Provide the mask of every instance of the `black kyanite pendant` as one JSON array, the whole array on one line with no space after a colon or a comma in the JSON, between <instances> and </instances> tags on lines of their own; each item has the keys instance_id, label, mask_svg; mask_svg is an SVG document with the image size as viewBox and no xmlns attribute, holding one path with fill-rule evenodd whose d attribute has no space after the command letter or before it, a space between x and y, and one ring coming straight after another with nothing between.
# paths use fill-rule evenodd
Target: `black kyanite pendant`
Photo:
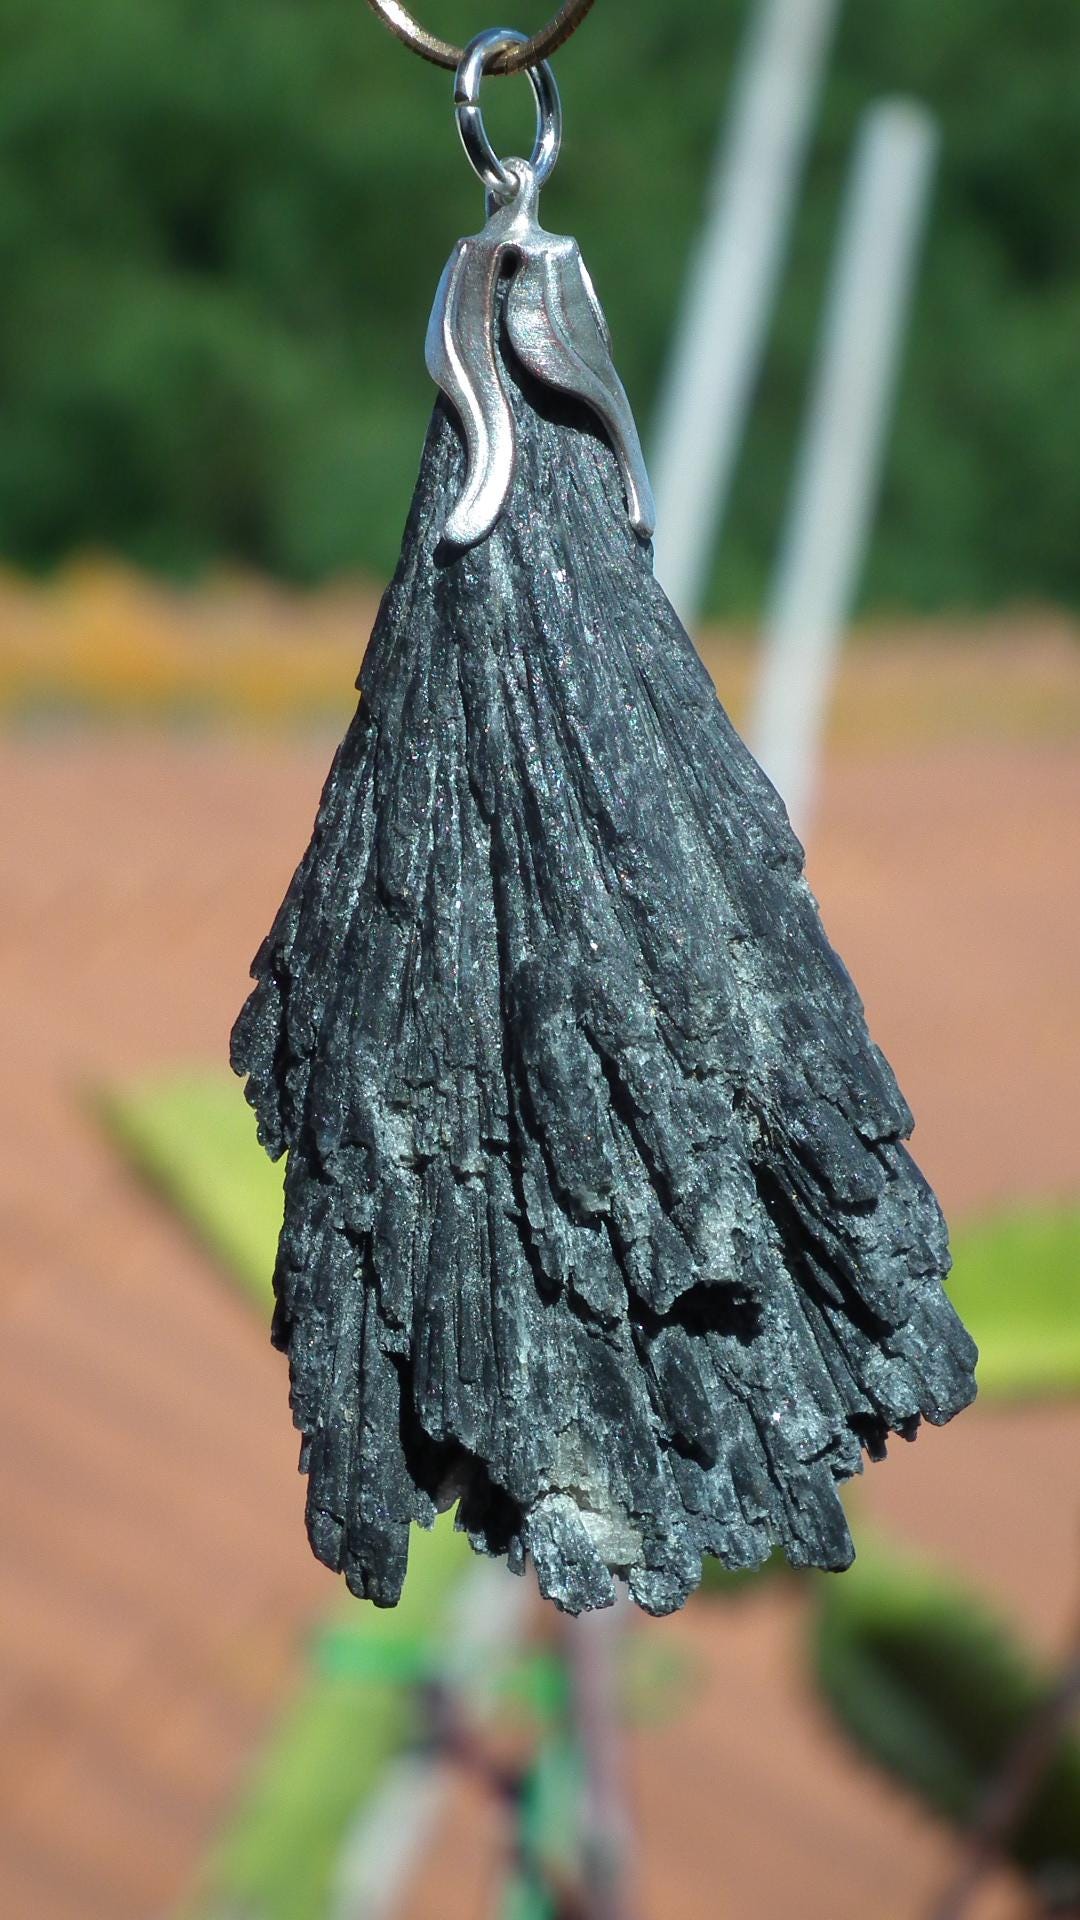
<instances>
[{"instance_id":1,"label":"black kyanite pendant","mask_svg":"<svg viewBox=\"0 0 1080 1920\"><path fill-rule=\"evenodd\" d=\"M254 968L257 985L235 1029L233 1054L272 1156L289 1152L273 1339L289 1353L313 1551L361 1596L392 1606L405 1578L410 1528L453 1504L475 1547L521 1569L531 1554L543 1593L571 1613L610 1604L619 1577L649 1613L677 1609L699 1581L703 1554L751 1568L779 1544L793 1564L843 1568L853 1556L837 1485L884 1452L887 1433L945 1421L972 1399L975 1350L943 1292L948 1240L936 1201L903 1146L913 1121L887 1064L870 1040L856 989L826 940L782 803L728 721L629 519L627 474L590 405L533 380L512 347L503 276L492 333L515 442L514 480L492 531L464 550L443 536L464 491L467 461L458 409L437 403L396 577L386 597L360 675L361 703L327 782L312 843Z\"/></svg>"}]
</instances>

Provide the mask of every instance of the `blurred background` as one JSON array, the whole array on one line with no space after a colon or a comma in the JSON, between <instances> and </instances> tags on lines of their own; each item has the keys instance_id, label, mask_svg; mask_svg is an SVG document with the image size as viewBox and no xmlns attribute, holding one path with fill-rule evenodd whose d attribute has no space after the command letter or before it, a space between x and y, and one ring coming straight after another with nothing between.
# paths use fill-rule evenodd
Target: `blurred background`
<instances>
[{"instance_id":1,"label":"blurred background","mask_svg":"<svg viewBox=\"0 0 1080 1920\"><path fill-rule=\"evenodd\" d=\"M659 566L729 707L790 799L825 918L918 1118L915 1148L955 1227L955 1298L985 1354L977 1408L869 1471L847 1501L861 1556L848 1576L711 1577L679 1618L567 1629L443 1526L418 1540L403 1608L386 1617L345 1599L307 1552L284 1367L266 1336L280 1187L224 1062L249 963L301 853L407 509L432 396L422 346L433 291L453 240L481 224L482 198L456 143L447 76L409 56L358 0L0 0L0 967L8 1095L1 1123L0 1448L7 1468L0 1573L0 1913L21 1920L809 1920L1010 1920L1080 1911L1080 897L1077 854L1080 789L1080 13L1073 0L664 0L603 0L557 61L568 134L544 217L583 243L660 485ZM500 80L484 96L501 152L529 141L528 90ZM427 24L461 41L493 21L477 0L425 0ZM513 24L533 32L546 10L530 0Z\"/></svg>"}]
</instances>

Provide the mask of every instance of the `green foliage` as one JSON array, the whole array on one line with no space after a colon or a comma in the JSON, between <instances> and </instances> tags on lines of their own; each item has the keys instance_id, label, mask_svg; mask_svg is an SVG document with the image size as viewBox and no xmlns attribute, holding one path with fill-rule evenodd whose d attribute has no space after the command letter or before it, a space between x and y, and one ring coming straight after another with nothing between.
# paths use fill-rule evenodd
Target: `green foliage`
<instances>
[{"instance_id":1,"label":"green foliage","mask_svg":"<svg viewBox=\"0 0 1080 1920\"><path fill-rule=\"evenodd\" d=\"M448 1516L430 1534L414 1528L404 1597L393 1612L347 1601L316 1636L306 1677L271 1738L243 1800L220 1837L182 1920L216 1920L225 1913L257 1913L262 1920L308 1920L327 1911L332 1878L349 1825L390 1758L414 1735L415 1680L430 1673L437 1657L448 1595L469 1560L469 1547ZM236 1082L216 1073L184 1073L111 1091L98 1102L108 1129L133 1165L161 1193L267 1318L277 1235L282 1209L282 1178L257 1145L254 1119Z\"/></svg>"},{"instance_id":2,"label":"green foliage","mask_svg":"<svg viewBox=\"0 0 1080 1920\"><path fill-rule=\"evenodd\" d=\"M203 1072L160 1076L109 1090L99 1101L105 1124L135 1169L168 1201L209 1252L267 1314L271 1303L271 1282L283 1209L283 1167L272 1165L258 1144L254 1115L246 1105L238 1082L227 1075Z\"/></svg>"},{"instance_id":3,"label":"green foliage","mask_svg":"<svg viewBox=\"0 0 1080 1920\"><path fill-rule=\"evenodd\" d=\"M0 0L0 403L0 550L22 562L47 565L75 547L98 544L179 573L228 557L302 581L358 566L382 574L393 562L431 396L422 361L423 324L452 239L479 224L479 192L454 142L446 76L405 54L355 0L94 0ZM871 599L931 606L1037 595L1080 599L1080 479L1072 392L1080 317L1080 246L1072 201L1080 160L1074 81L1080 60L1080 11L1072 0L1042 0L1036 34L1023 10L1002 0L894 0L874 7L848 0L790 269L714 592L718 607L753 602L776 545L845 168L860 111L881 91L912 90L944 119L945 167L869 585ZM579 233L605 298L630 391L647 420L702 202L704 181L746 9L686 0L621 0L597 13L559 60L570 131L564 160L546 198L551 225ZM528 120L524 86L491 86L491 116L499 144L521 148ZM439 23L462 38L491 20L481 0L456 0Z\"/></svg>"},{"instance_id":4,"label":"green foliage","mask_svg":"<svg viewBox=\"0 0 1080 1920\"><path fill-rule=\"evenodd\" d=\"M1027 1209L986 1222L957 1236L950 1292L961 1316L980 1346L979 1387L980 1395L1017 1398L1080 1391L1080 1207Z\"/></svg>"},{"instance_id":5,"label":"green foliage","mask_svg":"<svg viewBox=\"0 0 1080 1920\"><path fill-rule=\"evenodd\" d=\"M862 1550L853 1570L820 1582L813 1657L819 1686L844 1731L865 1755L914 1792L936 1812L961 1825L969 1825L1020 1736L1047 1698L1052 1680L1030 1653L987 1611L979 1597L890 1555ZM1061 1739L1045 1774L1009 1843L1015 1863L1059 1885L1076 1884L1080 1873L1080 1743L1072 1736Z\"/></svg>"},{"instance_id":6,"label":"green foliage","mask_svg":"<svg viewBox=\"0 0 1080 1920\"><path fill-rule=\"evenodd\" d=\"M501 1905L502 1920L557 1920L564 1906L554 1890L577 1886L580 1878L583 1840L584 1775L580 1750L566 1731L543 1744L524 1783L517 1844L518 1858ZM569 1900L566 1905L576 1912L578 1903Z\"/></svg>"},{"instance_id":7,"label":"green foliage","mask_svg":"<svg viewBox=\"0 0 1080 1920\"><path fill-rule=\"evenodd\" d=\"M430 1535L414 1530L408 1580L398 1609L384 1612L349 1601L335 1618L334 1640L353 1649L357 1668L363 1665L364 1683L343 1684L339 1673L315 1665L278 1726L242 1802L211 1855L198 1890L180 1920L216 1920L223 1914L258 1914L261 1920L311 1920L328 1912L333 1875L349 1826L389 1760L420 1730L414 1724L414 1695L400 1684L400 1651L419 1640L434 1649L442 1629L447 1596L468 1555L467 1543L446 1518Z\"/></svg>"}]
</instances>

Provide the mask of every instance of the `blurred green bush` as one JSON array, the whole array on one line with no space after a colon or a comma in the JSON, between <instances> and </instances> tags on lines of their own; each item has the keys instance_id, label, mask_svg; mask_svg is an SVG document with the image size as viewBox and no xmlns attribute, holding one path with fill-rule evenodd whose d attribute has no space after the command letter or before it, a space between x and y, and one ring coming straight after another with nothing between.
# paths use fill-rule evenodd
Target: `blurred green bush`
<instances>
[{"instance_id":1,"label":"blurred green bush","mask_svg":"<svg viewBox=\"0 0 1080 1920\"><path fill-rule=\"evenodd\" d=\"M948 1820L970 1834L1037 1719L1053 1700L1059 1681L991 1610L980 1594L892 1552L863 1548L851 1573L819 1582L811 1656L816 1681L839 1724L859 1751ZM1015 1824L1001 1837L1003 1854L1032 1877L1048 1899L1041 1912L1075 1913L1080 1894L1080 1741L1072 1730L1052 1726L1046 1752L1017 1807ZM1049 1905L1054 1889L1062 1904Z\"/></svg>"},{"instance_id":2,"label":"blurred green bush","mask_svg":"<svg viewBox=\"0 0 1080 1920\"><path fill-rule=\"evenodd\" d=\"M394 560L431 395L422 360L423 330L438 274L455 236L480 224L481 200L453 136L446 76L405 54L355 0L94 0L0 0L0 553L42 567L78 547L104 546L181 575L226 557L303 582L355 567L384 573ZM881 91L912 90L944 119L944 170L867 594L872 603L936 609L1030 597L1080 600L1080 472L1076 370L1080 329L1080 232L1073 203L1080 166L1080 10L1073 0L1041 0L1037 22L1007 0L848 0L790 269L714 592L715 608L740 612L755 604L775 545L852 133L862 108ZM746 8L703 0L607 0L559 61L570 137L546 206L550 225L579 233L610 314L627 383L647 423ZM427 1L433 23L462 37L492 22L488 0ZM507 86L491 107L497 134L512 149L527 139L527 93ZM547 9L531 2L518 23L532 27Z\"/></svg>"}]
</instances>

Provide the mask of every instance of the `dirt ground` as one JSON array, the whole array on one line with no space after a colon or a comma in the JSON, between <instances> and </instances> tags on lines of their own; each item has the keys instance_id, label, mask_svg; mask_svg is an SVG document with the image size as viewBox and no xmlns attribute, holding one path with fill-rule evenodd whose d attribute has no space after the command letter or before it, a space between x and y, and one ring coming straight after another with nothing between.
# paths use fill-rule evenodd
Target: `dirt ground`
<instances>
[{"instance_id":1,"label":"dirt ground","mask_svg":"<svg viewBox=\"0 0 1080 1920\"><path fill-rule=\"evenodd\" d=\"M115 1161L93 1122L93 1087L130 1071L222 1058L247 965L305 839L328 756L328 740L128 731L46 731L3 741L0 789L7 827L0 862L0 995L8 1015L2 1151L4 1265L0 1289L0 1444L7 1471L0 1581L0 1912L26 1920L139 1920L168 1911L228 1807L300 1659L303 1634L332 1590L306 1553L283 1366L220 1279ZM940 638L923 649L887 646L850 657L809 869L830 926L919 1119L915 1149L955 1220L1017 1198L1075 1193L1078 1182L1080 907L1075 854L1080 785L1080 656L1065 639L1031 648L1012 638L983 654ZM644 1916L914 1920L950 1868L950 1837L849 1757L822 1719L802 1679L797 1609L780 1593L729 1610L698 1602L655 1631L694 1675L678 1713L632 1736ZM1077 1607L1080 1408L1004 1413L987 1405L873 1470L856 1494L860 1512L977 1577L1049 1652L1060 1646ZM464 1786L413 1891L408 1920L476 1920L491 1909L501 1850L493 1819ZM718 652L709 661L737 707L744 669ZM979 1907L983 1920L1023 1910L1003 1883Z\"/></svg>"}]
</instances>

